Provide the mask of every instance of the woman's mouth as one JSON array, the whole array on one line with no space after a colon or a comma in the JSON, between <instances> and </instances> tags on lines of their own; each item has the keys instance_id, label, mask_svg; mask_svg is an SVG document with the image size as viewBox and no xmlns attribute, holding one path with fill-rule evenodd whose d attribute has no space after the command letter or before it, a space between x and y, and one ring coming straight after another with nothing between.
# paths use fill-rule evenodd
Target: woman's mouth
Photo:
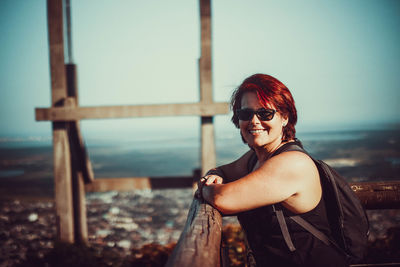
<instances>
[{"instance_id":1,"label":"woman's mouth","mask_svg":"<svg viewBox=\"0 0 400 267\"><path fill-rule=\"evenodd\" d=\"M249 130L249 133L254 134L258 134L263 132L267 130L265 129L253 129Z\"/></svg>"}]
</instances>

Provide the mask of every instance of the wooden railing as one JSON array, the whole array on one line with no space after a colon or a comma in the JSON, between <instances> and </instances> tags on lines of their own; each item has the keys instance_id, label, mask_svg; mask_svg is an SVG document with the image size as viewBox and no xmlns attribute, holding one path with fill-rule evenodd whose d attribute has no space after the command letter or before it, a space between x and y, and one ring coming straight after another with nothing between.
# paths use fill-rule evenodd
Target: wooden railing
<instances>
[{"instance_id":1,"label":"wooden railing","mask_svg":"<svg viewBox=\"0 0 400 267\"><path fill-rule=\"evenodd\" d=\"M372 182L354 183L350 183L351 187L363 204L366 209L400 209L400 181L383 181L381 182Z\"/></svg>"},{"instance_id":2,"label":"wooden railing","mask_svg":"<svg viewBox=\"0 0 400 267\"><path fill-rule=\"evenodd\" d=\"M184 229L176 246L166 265L167 266L220 266L220 249L222 233L222 217L219 211L203 201L195 197L192 202Z\"/></svg>"},{"instance_id":3,"label":"wooden railing","mask_svg":"<svg viewBox=\"0 0 400 267\"><path fill-rule=\"evenodd\" d=\"M175 248L166 265L167 267L176 266L183 267L188 266L192 267L209 266L226 266L226 260L221 252L222 224L222 217L218 210L201 200L195 197L190 208L185 226ZM391 181L389 182L377 182L355 183L350 183L352 188L360 199L366 209L400 209L400 181ZM359 264L351 266L383 266L378 264Z\"/></svg>"}]
</instances>

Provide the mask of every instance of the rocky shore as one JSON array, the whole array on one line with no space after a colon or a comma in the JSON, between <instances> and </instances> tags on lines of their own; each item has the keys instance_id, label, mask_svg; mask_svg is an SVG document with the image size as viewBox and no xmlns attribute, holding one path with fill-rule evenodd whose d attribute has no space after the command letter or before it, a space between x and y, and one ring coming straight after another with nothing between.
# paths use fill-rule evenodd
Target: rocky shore
<instances>
[{"instance_id":1,"label":"rocky shore","mask_svg":"<svg viewBox=\"0 0 400 267\"><path fill-rule=\"evenodd\" d=\"M124 192L88 193L86 197L87 203L89 245L99 253L112 252L123 257L127 256L147 244L154 243L166 246L177 241L186 221L187 214L193 195L192 189L167 189L163 190L138 190L130 192ZM41 258L55 246L54 240L56 235L56 222L54 210L54 203L50 201L31 201L26 200L4 200L0 202L0 267L15 266L24 261L29 257ZM400 226L400 212L396 210L387 210L385 211L368 211L371 224L371 230L370 241L385 240L388 229ZM224 224L238 224L235 217L224 218Z\"/></svg>"},{"instance_id":2,"label":"rocky shore","mask_svg":"<svg viewBox=\"0 0 400 267\"><path fill-rule=\"evenodd\" d=\"M86 197L89 241L89 245L100 250L111 250L118 253L122 256L129 254L132 249L140 249L144 244L155 243L166 245L177 241L186 221L187 214L193 195L192 189L166 189L164 190L138 190L130 192L117 192L113 191L104 193L88 193ZM40 257L54 247L54 241L56 234L56 224L54 203L50 201L31 201L26 200L4 200L0 202L0 267L13 266L27 258L27 253L35 254ZM226 219L227 222L235 223L235 218Z\"/></svg>"}]
</instances>

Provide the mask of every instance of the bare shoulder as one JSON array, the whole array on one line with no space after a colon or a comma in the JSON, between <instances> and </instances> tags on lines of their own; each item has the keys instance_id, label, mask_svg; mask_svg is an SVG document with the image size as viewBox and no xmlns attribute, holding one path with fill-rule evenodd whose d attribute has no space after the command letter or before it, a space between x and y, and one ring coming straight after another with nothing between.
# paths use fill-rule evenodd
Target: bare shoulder
<instances>
[{"instance_id":1,"label":"bare shoulder","mask_svg":"<svg viewBox=\"0 0 400 267\"><path fill-rule=\"evenodd\" d=\"M321 197L322 191L320 183L320 178L318 170L312 159L306 154L299 151L287 151L289 152L284 152L268 160L266 164L267 170L270 169L270 173L272 173L274 177L279 177L282 186L284 185L291 188L292 194L282 202L284 206L293 212L298 213L306 212L314 208L319 202Z\"/></svg>"},{"instance_id":2,"label":"bare shoulder","mask_svg":"<svg viewBox=\"0 0 400 267\"><path fill-rule=\"evenodd\" d=\"M287 151L275 156L266 162L272 165L276 165L278 167L283 167L290 170L297 171L304 171L308 170L313 171L317 169L316 166L311 158L306 154L302 152L298 151Z\"/></svg>"},{"instance_id":3,"label":"bare shoulder","mask_svg":"<svg viewBox=\"0 0 400 267\"><path fill-rule=\"evenodd\" d=\"M276 177L276 179L282 179L282 181L290 182L294 182L297 186L299 190L305 186L310 185L310 183L314 183L319 182L319 175L318 170L312 159L306 154L302 152L298 151L288 151L275 156L266 161L259 169L259 171L267 176L272 177Z\"/></svg>"}]
</instances>

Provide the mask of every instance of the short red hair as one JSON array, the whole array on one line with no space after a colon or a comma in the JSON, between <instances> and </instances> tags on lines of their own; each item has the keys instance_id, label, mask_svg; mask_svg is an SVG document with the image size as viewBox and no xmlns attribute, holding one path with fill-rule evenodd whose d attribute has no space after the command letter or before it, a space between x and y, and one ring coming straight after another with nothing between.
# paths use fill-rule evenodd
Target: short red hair
<instances>
[{"instance_id":1,"label":"short red hair","mask_svg":"<svg viewBox=\"0 0 400 267\"><path fill-rule=\"evenodd\" d=\"M288 119L288 123L283 130L283 140L290 140L295 138L295 132L296 134L295 126L297 122L297 112L294 100L288 88L281 82L277 79L269 75L263 74L254 74L244 80L242 84L233 92L230 105L233 112L232 121L237 128L239 128L239 121L236 110L241 108L241 99L245 92L255 92L257 95L261 105L266 108L268 103L273 106L283 117Z\"/></svg>"}]
</instances>

